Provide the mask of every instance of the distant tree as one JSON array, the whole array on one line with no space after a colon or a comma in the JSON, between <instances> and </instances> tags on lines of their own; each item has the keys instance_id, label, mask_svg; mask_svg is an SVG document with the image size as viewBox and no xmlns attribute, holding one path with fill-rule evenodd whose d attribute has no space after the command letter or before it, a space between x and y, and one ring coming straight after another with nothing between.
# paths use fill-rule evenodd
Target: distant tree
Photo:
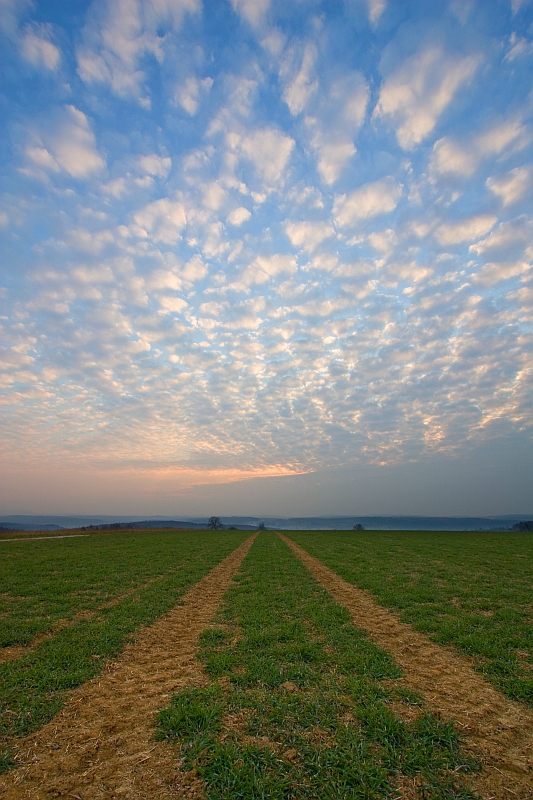
<instances>
[{"instance_id":1,"label":"distant tree","mask_svg":"<svg viewBox=\"0 0 533 800\"><path fill-rule=\"evenodd\" d=\"M264 522L260 522L262 523L259 523L258 528L259 531L264 531L266 529L265 526Z\"/></svg>"},{"instance_id":2,"label":"distant tree","mask_svg":"<svg viewBox=\"0 0 533 800\"><path fill-rule=\"evenodd\" d=\"M224 527L219 516L211 516L207 524L208 529L216 530L220 530L224 528Z\"/></svg>"},{"instance_id":3,"label":"distant tree","mask_svg":"<svg viewBox=\"0 0 533 800\"><path fill-rule=\"evenodd\" d=\"M533 520L525 520L517 523L512 526L511 530L515 531L526 532L533 532Z\"/></svg>"},{"instance_id":4,"label":"distant tree","mask_svg":"<svg viewBox=\"0 0 533 800\"><path fill-rule=\"evenodd\" d=\"M364 526L362 524L358 523L357 523L353 525L353 530L361 531L364 530Z\"/></svg>"}]
</instances>

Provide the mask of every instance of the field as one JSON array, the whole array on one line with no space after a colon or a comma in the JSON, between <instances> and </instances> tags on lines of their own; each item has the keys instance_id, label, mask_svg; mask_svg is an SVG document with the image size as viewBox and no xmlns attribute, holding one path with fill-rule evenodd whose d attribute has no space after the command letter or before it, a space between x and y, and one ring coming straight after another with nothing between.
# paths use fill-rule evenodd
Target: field
<instances>
[{"instance_id":1,"label":"field","mask_svg":"<svg viewBox=\"0 0 533 800\"><path fill-rule=\"evenodd\" d=\"M275 798L445 799L533 797L531 678L532 629L530 597L533 547L527 534L441 534L374 532L291 532L288 540L267 531L253 540L241 532L150 532L58 540L3 543L0 672L4 778L0 792L7 800L32 796L108 797ZM293 542L321 561L309 559Z\"/></svg>"},{"instance_id":2,"label":"field","mask_svg":"<svg viewBox=\"0 0 533 800\"><path fill-rule=\"evenodd\" d=\"M181 595L246 537L238 532L197 536L172 532L91 537L2 543L0 633L5 655L19 655L0 664L0 740L3 744L0 765L10 765L9 745L14 738L25 736L52 718L62 706L66 691L80 685L100 672L107 659L117 655L137 628L151 623L177 603ZM9 646L27 646L10 654ZM57 634L41 638L42 634L52 633L58 627Z\"/></svg>"},{"instance_id":3,"label":"field","mask_svg":"<svg viewBox=\"0 0 533 800\"><path fill-rule=\"evenodd\" d=\"M497 688L512 698L533 706L533 535L526 533L437 533L369 531L365 532L291 533L291 538L349 582L369 591L379 603L399 612L401 619L441 644L454 646L472 658L476 668Z\"/></svg>"}]
</instances>

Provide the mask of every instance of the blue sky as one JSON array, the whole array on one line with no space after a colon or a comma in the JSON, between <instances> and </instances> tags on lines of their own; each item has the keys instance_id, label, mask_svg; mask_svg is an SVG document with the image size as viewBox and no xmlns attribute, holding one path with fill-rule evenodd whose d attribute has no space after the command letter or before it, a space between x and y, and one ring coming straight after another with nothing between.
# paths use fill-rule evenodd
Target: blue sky
<instances>
[{"instance_id":1,"label":"blue sky","mask_svg":"<svg viewBox=\"0 0 533 800\"><path fill-rule=\"evenodd\" d=\"M531 510L533 231L533 4L525 0L418 2L383 0L106 0L59 2L0 0L1 54L1 323L2 507L3 513L65 513L506 514Z\"/></svg>"}]
</instances>

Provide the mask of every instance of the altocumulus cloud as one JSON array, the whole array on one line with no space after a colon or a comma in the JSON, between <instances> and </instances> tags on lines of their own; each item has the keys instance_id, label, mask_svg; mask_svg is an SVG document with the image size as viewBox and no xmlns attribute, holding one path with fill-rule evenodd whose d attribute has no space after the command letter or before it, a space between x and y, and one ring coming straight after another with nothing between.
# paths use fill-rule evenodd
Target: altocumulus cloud
<instances>
[{"instance_id":1,"label":"altocumulus cloud","mask_svg":"<svg viewBox=\"0 0 533 800\"><path fill-rule=\"evenodd\" d=\"M2 462L35 473L60 466L74 473L90 465L116 475L144 474L156 498L158 481L177 495L197 485L345 467L411 463L435 453L460 454L505 436L531 436L533 257L531 83L533 53L531 5L495 0L481 4L395 4L380 0L286 4L278 0L86 0L67 12L49 0L21 3L1 2L6 118L0 227L4 250L1 271Z\"/></svg>"}]
</instances>

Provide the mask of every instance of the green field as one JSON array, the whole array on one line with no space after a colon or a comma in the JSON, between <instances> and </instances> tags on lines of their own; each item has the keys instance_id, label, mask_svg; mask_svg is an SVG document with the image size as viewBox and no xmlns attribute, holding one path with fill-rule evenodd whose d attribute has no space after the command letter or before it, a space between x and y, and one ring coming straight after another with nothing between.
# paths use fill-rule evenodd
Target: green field
<instances>
[{"instance_id":1,"label":"green field","mask_svg":"<svg viewBox=\"0 0 533 800\"><path fill-rule=\"evenodd\" d=\"M389 655L372 643L364 632L354 627L347 611L335 603L276 534L265 533L256 540L223 604L214 627L203 634L200 656L211 682L208 687L187 689L175 696L169 707L160 713L159 736L177 742L184 769L194 769L205 782L205 796L210 800L276 798L364 798L395 797L401 776L418 776L420 790L425 798L469 798L467 773L476 767L463 756L456 731L426 710L420 699L405 690L399 681L400 671Z\"/></svg>"},{"instance_id":2,"label":"green field","mask_svg":"<svg viewBox=\"0 0 533 800\"><path fill-rule=\"evenodd\" d=\"M151 532L99 535L84 538L2 543L0 570L1 601L0 620L3 645L27 644L35 634L48 632L59 619L72 619L79 611L92 610L135 587L141 587L113 606L101 609L90 619L77 619L15 661L0 664L0 769L10 767L10 745L14 738L23 736L43 725L60 709L66 692L98 674L107 659L117 655L138 627L149 624L175 605L186 590L239 545L249 534L238 532L211 533ZM160 580L143 587L149 580L159 576Z\"/></svg>"},{"instance_id":3,"label":"green field","mask_svg":"<svg viewBox=\"0 0 533 800\"><path fill-rule=\"evenodd\" d=\"M441 644L452 645L472 658L477 669L497 688L516 700L533 706L533 536L529 533L425 532L347 531L328 532L290 532L289 537L348 581L371 592L377 602L399 612L401 619Z\"/></svg>"},{"instance_id":4,"label":"green field","mask_svg":"<svg viewBox=\"0 0 533 800\"><path fill-rule=\"evenodd\" d=\"M199 657L205 668L207 686L185 688L160 714L156 735L173 743L184 770L193 770L204 782L208 800L227 798L391 798L399 796L403 782L415 780L420 796L432 800L473 798L468 785L478 767L465 753L456 730L430 712L421 699L403 686L401 672L390 655L375 645L273 532L259 535L225 597L216 619L202 637ZM28 646L24 655L0 665L0 770L13 766L11 748L17 739L41 727L59 711L69 691L99 673L108 659L116 657L140 626L149 625L175 605L186 591L250 535L246 532L151 531L93 535L87 538L4 542L0 570L0 633L3 647ZM379 604L397 610L404 621L438 641L468 654L491 682L512 697L533 705L533 536L521 533L329 532L290 532L290 537L344 578L371 592Z\"/></svg>"}]
</instances>

